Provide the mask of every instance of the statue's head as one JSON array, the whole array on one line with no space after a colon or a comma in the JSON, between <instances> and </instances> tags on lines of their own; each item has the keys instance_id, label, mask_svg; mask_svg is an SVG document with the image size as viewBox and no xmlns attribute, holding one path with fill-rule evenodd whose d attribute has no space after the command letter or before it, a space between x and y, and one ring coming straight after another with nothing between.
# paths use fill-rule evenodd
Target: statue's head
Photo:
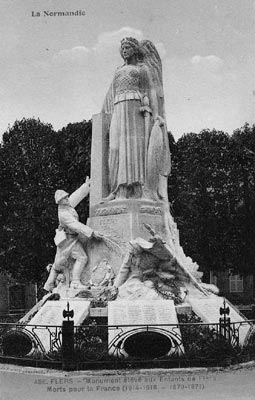
<instances>
[{"instance_id":1,"label":"statue's head","mask_svg":"<svg viewBox=\"0 0 255 400\"><path fill-rule=\"evenodd\" d=\"M123 59L125 59L134 55L137 57L139 53L140 49L140 46L138 40L134 38L130 37L127 37L121 40L121 42L120 53Z\"/></svg>"},{"instance_id":2,"label":"statue's head","mask_svg":"<svg viewBox=\"0 0 255 400\"><path fill-rule=\"evenodd\" d=\"M57 190L55 193L55 200L56 204L60 204L65 203L68 201L68 195L69 195L66 191L62 190Z\"/></svg>"}]
</instances>

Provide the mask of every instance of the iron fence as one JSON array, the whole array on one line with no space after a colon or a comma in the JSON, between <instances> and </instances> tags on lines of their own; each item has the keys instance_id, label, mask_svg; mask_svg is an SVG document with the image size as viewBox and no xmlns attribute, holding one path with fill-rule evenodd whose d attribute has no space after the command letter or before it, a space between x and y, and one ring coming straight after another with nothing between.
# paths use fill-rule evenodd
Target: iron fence
<instances>
[{"instance_id":1,"label":"iron fence","mask_svg":"<svg viewBox=\"0 0 255 400\"><path fill-rule=\"evenodd\" d=\"M66 324L61 326L27 325L16 323L0 323L0 362L41 367L69 370L104 369L139 368L159 368L206 366L222 366L249 360L255 358L255 329L254 320L235 323L231 322L226 327L219 323L215 324L195 323L186 323L159 325L111 325L92 323L76 326ZM240 340L244 328L249 330L246 341L242 344Z\"/></svg>"}]
</instances>

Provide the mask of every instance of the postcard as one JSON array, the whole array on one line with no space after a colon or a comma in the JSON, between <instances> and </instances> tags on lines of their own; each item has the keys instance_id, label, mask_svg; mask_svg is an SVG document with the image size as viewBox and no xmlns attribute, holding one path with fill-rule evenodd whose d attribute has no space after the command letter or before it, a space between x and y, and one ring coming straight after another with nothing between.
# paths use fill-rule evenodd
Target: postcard
<instances>
[{"instance_id":1,"label":"postcard","mask_svg":"<svg viewBox=\"0 0 255 400\"><path fill-rule=\"evenodd\" d=\"M107 260L108 253L116 241L116 248L127 249L122 241L132 240L133 246L130 257L121 264L123 274L135 267L130 260L136 258L135 247L152 257L147 248L149 233L163 246L168 237L165 231L161 243L155 230L144 226L149 223L158 227L163 216L168 215L160 202L167 202L167 177L170 172L171 163L167 132L171 132L174 142L189 134L197 134L204 130L222 132L228 137L246 124L254 125L255 89L254 67L255 3L251 0L71 0L1 0L1 30L0 135L1 141L18 121L38 121L52 131L59 132L70 124L92 122L103 131L106 123L110 131L107 143L100 139L92 144L91 177L98 187L91 189L90 225L81 232L64 226L69 242L75 242L76 254L69 252L75 264L71 279L49 259L52 279L48 278L47 290L51 291L59 273L58 282L64 289L67 281L73 291L86 290L81 272L87 262L95 280L101 278L101 269L106 268L108 283L113 281L111 266L115 274L119 271L121 255L117 251ZM12 364L0 363L0 400L33 399L129 399L134 397L138 399L252 399L255 394L253 379L255 367L254 361L225 367L207 367L134 369L61 371ZM78 234L100 241L104 234L108 241L107 246L99 251L101 259L92 254L94 243L87 253L78 246ZM242 276L232 274L230 285L235 293L248 287L254 299L253 276L243 280ZM153 284L144 278L135 288L154 300ZM129 228L129 217L132 213L131 200L140 198L139 219ZM184 272L200 291L212 290L212 286L203 286L199 278L183 268ZM132 288L118 278L114 294L122 292L124 297ZM54 198L57 205L67 199L69 188L63 187ZM177 236L175 225L169 214L169 232ZM134 231L138 237L144 228L144 241L134 242ZM158 272L154 282L159 282L165 270ZM11 296L7 295L1 302L7 306ZM178 300L182 301L186 294L180 290ZM105 114L113 114L111 123L106 119ZM24 187L18 183L16 189L22 192ZM33 214L42 212L33 206ZM168 242L170 250L177 244ZM12 230L3 222L7 233ZM107 164L108 172L104 170L103 163ZM172 278L170 272L164 282ZM254 157L254 153L248 149L248 153ZM164 296L168 289L162 288ZM18 193L13 191L11 199ZM38 232L37 244L41 237Z\"/></svg>"}]
</instances>

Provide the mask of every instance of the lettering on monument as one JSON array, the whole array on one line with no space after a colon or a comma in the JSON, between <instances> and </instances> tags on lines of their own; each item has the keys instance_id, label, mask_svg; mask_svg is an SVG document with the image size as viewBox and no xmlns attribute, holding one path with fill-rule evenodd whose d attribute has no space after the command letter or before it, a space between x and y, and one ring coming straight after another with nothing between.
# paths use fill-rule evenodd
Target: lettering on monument
<instances>
[{"instance_id":1,"label":"lettering on monument","mask_svg":"<svg viewBox=\"0 0 255 400\"><path fill-rule=\"evenodd\" d=\"M99 230L101 232L112 239L117 241L119 244L126 243L129 238L128 235L129 231L128 227L130 226L130 218L128 214L121 216L119 214L111 215L104 215L103 219L102 216L93 218L93 229Z\"/></svg>"},{"instance_id":2,"label":"lettering on monument","mask_svg":"<svg viewBox=\"0 0 255 400\"><path fill-rule=\"evenodd\" d=\"M109 313L109 317L112 325L131 324L130 317L135 320L135 324L139 324L143 325L150 324L178 324L177 318L174 305L172 300L159 300L155 301L143 300L135 301L119 300L115 302L110 304Z\"/></svg>"},{"instance_id":3,"label":"lettering on monument","mask_svg":"<svg viewBox=\"0 0 255 400\"><path fill-rule=\"evenodd\" d=\"M95 216L101 216L114 215L123 214L127 213L127 208L125 207L111 207L109 208L101 208L96 210L95 212Z\"/></svg>"},{"instance_id":4,"label":"lettering on monument","mask_svg":"<svg viewBox=\"0 0 255 400\"><path fill-rule=\"evenodd\" d=\"M145 304L143 309L144 317L144 321L148 321L149 324L152 321L156 321L157 319L156 311L155 308L150 306L150 304Z\"/></svg>"},{"instance_id":5,"label":"lettering on monument","mask_svg":"<svg viewBox=\"0 0 255 400\"><path fill-rule=\"evenodd\" d=\"M140 211L142 213L146 213L156 215L162 215L163 213L163 212L162 208L153 206L141 206Z\"/></svg>"},{"instance_id":6,"label":"lettering on monument","mask_svg":"<svg viewBox=\"0 0 255 400\"><path fill-rule=\"evenodd\" d=\"M143 314L141 308L137 307L136 304L130 304L127 310L127 316L128 324L132 325L137 324L138 321L143 321Z\"/></svg>"}]
</instances>

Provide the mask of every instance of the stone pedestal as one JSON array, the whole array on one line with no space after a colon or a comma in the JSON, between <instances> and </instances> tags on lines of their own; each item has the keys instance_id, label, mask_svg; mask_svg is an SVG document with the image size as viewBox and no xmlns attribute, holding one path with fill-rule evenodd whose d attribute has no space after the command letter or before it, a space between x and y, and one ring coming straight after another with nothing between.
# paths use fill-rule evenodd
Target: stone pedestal
<instances>
[{"instance_id":1,"label":"stone pedestal","mask_svg":"<svg viewBox=\"0 0 255 400\"><path fill-rule=\"evenodd\" d=\"M91 208L90 217L87 222L88 226L114 238L116 238L120 243L129 241L138 237L141 237L148 240L151 236L149 232L145 227L145 223L149 225L164 238L165 234L163 202L143 199L127 199L123 200L116 200L103 204L99 204Z\"/></svg>"},{"instance_id":2,"label":"stone pedestal","mask_svg":"<svg viewBox=\"0 0 255 400\"><path fill-rule=\"evenodd\" d=\"M91 187L90 198L90 207L91 207L100 202L102 198L106 197L109 193L108 180L108 159L109 137L109 129L111 114L100 113L93 116L92 133L91 164L91 179L93 183Z\"/></svg>"}]
</instances>

